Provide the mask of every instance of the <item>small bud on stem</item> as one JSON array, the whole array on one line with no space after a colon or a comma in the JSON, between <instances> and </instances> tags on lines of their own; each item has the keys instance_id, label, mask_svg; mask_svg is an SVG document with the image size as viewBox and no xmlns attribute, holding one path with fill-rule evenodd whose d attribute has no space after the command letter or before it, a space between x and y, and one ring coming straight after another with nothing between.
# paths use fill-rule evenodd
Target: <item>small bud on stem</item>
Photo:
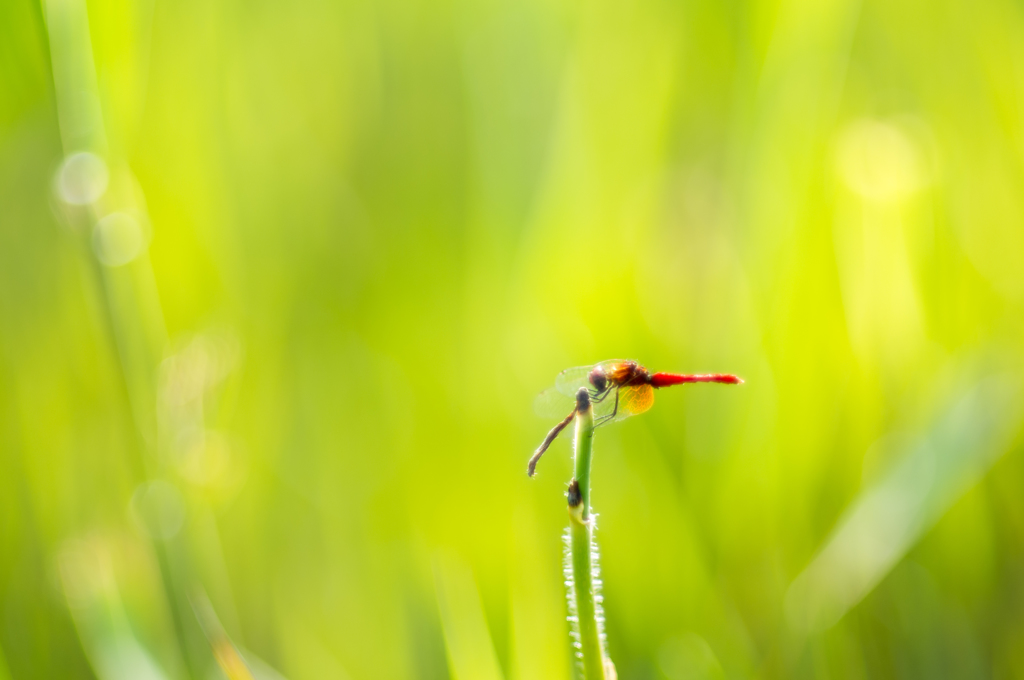
<instances>
[{"instance_id":1,"label":"small bud on stem","mask_svg":"<svg viewBox=\"0 0 1024 680\"><path fill-rule=\"evenodd\" d=\"M567 494L568 506L571 508L575 508L582 503L582 497L580 491L579 483L573 478L568 487Z\"/></svg>"},{"instance_id":2,"label":"small bud on stem","mask_svg":"<svg viewBox=\"0 0 1024 680\"><path fill-rule=\"evenodd\" d=\"M589 390L585 387L581 387L577 392L576 397L576 412L583 413L591 408L591 403Z\"/></svg>"}]
</instances>

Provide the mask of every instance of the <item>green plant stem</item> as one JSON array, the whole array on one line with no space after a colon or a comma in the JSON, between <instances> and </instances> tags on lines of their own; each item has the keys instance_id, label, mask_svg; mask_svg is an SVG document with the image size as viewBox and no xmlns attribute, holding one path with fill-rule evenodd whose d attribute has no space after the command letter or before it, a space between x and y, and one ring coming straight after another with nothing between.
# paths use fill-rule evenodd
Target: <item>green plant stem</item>
<instances>
[{"instance_id":1,"label":"green plant stem","mask_svg":"<svg viewBox=\"0 0 1024 680\"><path fill-rule=\"evenodd\" d=\"M593 446L594 414L588 398L584 408L578 408L575 435L575 482L569 494L571 524L570 529L570 543L573 596L575 600L579 646L585 680L605 680L602 623L595 579L593 559L597 547L592 544L594 525L590 510L590 475Z\"/></svg>"},{"instance_id":2,"label":"green plant stem","mask_svg":"<svg viewBox=\"0 0 1024 680\"><path fill-rule=\"evenodd\" d=\"M588 408L578 411L576 420L575 439L575 478L579 486L582 503L582 518L584 522L589 522L591 509L590 504L590 475L593 450L594 420L593 407L588 403Z\"/></svg>"},{"instance_id":3,"label":"green plant stem","mask_svg":"<svg viewBox=\"0 0 1024 680\"><path fill-rule=\"evenodd\" d=\"M99 156L110 173L111 186L100 203L89 204L67 213L70 224L89 250L89 238L103 213L130 207L118 189L117 178L125 166L111 153L96 74L96 64L91 43L86 0L44 0L57 113L65 155L84 150ZM162 472L157 440L157 370L167 345L167 334L151 263L143 252L131 263L115 269L102 266L95 258L91 258L102 291L101 300L113 338L133 420L139 437L140 479L160 479ZM171 542L154 538L152 543L177 645L190 678L206 677L208 651L200 629L190 622L187 588L195 580L196 566L182 537Z\"/></svg>"}]
</instances>

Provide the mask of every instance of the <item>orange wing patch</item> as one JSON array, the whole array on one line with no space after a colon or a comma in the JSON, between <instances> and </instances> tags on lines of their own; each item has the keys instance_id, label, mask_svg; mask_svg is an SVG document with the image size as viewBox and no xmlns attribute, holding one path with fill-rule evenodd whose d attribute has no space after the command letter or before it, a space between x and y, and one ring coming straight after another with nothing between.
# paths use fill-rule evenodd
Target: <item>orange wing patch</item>
<instances>
[{"instance_id":1,"label":"orange wing patch","mask_svg":"<svg viewBox=\"0 0 1024 680\"><path fill-rule=\"evenodd\" d=\"M619 411L628 415L638 415L648 410L653 406L654 400L654 389L648 384L637 385L620 388L619 399Z\"/></svg>"}]
</instances>

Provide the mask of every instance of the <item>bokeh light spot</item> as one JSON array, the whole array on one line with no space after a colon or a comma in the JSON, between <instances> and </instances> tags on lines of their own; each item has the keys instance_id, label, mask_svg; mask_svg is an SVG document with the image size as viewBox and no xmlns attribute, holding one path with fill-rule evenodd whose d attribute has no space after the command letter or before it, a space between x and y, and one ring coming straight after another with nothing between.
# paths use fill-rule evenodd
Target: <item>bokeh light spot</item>
<instances>
[{"instance_id":1,"label":"bokeh light spot","mask_svg":"<svg viewBox=\"0 0 1024 680\"><path fill-rule=\"evenodd\" d=\"M98 200L106 191L109 181L109 174L107 166L103 159L95 154L88 152L77 152L66 157L58 171L56 179L57 190L60 197L64 202L74 205L89 205Z\"/></svg>"},{"instance_id":2,"label":"bokeh light spot","mask_svg":"<svg viewBox=\"0 0 1024 680\"><path fill-rule=\"evenodd\" d=\"M129 214L122 212L115 212L106 216L96 224L93 231L92 242L94 252L99 261L106 266L113 267L124 265L135 259L143 249L143 235L142 230L137 220Z\"/></svg>"},{"instance_id":3,"label":"bokeh light spot","mask_svg":"<svg viewBox=\"0 0 1024 680\"><path fill-rule=\"evenodd\" d=\"M859 120L848 126L839 137L837 152L837 170L844 183L853 191L865 199L884 202L900 199L916 191L925 182L921 158L911 139L895 125L875 120Z\"/></svg>"}]
</instances>

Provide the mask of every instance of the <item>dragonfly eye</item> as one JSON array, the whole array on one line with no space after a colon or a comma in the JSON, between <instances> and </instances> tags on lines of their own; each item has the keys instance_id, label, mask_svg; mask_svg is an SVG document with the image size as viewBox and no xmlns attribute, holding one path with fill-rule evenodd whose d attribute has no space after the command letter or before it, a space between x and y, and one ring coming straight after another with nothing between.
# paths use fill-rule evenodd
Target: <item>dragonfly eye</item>
<instances>
[{"instance_id":1,"label":"dragonfly eye","mask_svg":"<svg viewBox=\"0 0 1024 680\"><path fill-rule=\"evenodd\" d=\"M598 369L594 369L588 376L591 383L599 393L604 392L607 387L607 379L603 373Z\"/></svg>"}]
</instances>

